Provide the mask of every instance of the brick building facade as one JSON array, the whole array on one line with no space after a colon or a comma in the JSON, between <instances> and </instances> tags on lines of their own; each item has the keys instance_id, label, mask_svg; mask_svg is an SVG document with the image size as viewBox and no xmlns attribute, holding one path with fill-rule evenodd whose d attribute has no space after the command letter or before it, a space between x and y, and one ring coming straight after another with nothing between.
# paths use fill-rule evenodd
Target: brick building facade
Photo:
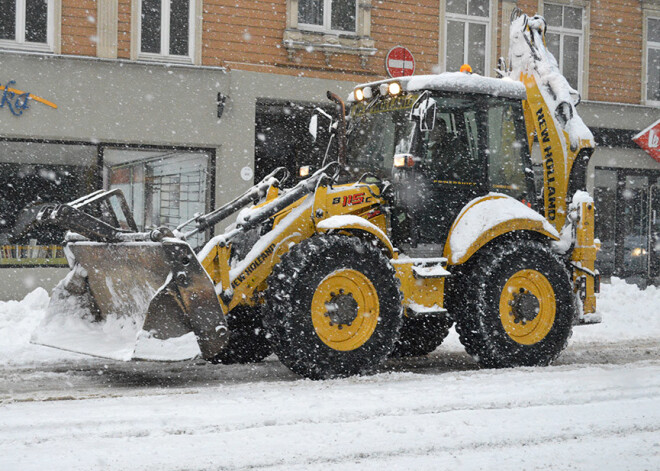
<instances>
[{"instance_id":1,"label":"brick building facade","mask_svg":"<svg viewBox=\"0 0 660 471\"><path fill-rule=\"evenodd\" d=\"M66 199L103 186L124 188L142 225L171 224L229 199L281 163L294 168L309 159L310 148L304 134L312 108L327 106L326 89L345 95L358 83L386 77L385 56L396 45L406 46L415 57L415 74L441 73L468 61L477 73L494 76L499 57L508 55L508 19L516 6L529 14L542 13L548 21L548 44L572 85L580 91L583 101L578 110L595 134L599 147L590 166L588 187L600 202L599 229L604 248L602 270L607 274L648 279L653 266L654 192L660 173L660 165L632 142L630 138L660 117L660 0L272 0L15 0L0 17L0 85L45 99L21 105L19 93L0 109L0 185L2 209L0 272L24 285L23 293L37 283L52 284L61 274L54 235L30 234L18 241L11 240L12 227L31 200ZM32 188L28 192L15 190L18 179ZM638 247L647 252L635 258L631 254Z\"/></svg>"}]
</instances>

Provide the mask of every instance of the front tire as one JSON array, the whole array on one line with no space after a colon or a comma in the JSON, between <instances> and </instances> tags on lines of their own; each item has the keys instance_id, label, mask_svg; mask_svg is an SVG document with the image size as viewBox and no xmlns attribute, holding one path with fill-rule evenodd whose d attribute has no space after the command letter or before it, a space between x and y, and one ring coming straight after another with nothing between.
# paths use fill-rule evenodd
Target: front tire
<instances>
[{"instance_id":1,"label":"front tire","mask_svg":"<svg viewBox=\"0 0 660 471\"><path fill-rule=\"evenodd\" d=\"M269 278L266 294L267 312L264 319L274 350L281 362L294 372L312 379L323 379L349 376L369 372L379 365L391 352L398 337L402 321L402 297L394 268L378 248L355 237L335 235L324 235L310 238L295 246L284 256Z\"/></svg>"},{"instance_id":2,"label":"front tire","mask_svg":"<svg viewBox=\"0 0 660 471\"><path fill-rule=\"evenodd\" d=\"M457 327L460 339L466 350L481 366L488 367L545 366L552 362L565 347L571 334L573 324L578 312L568 270L563 262L548 246L535 241L513 241L485 249L464 267L462 276L458 278L459 285L452 288Z\"/></svg>"}]
</instances>

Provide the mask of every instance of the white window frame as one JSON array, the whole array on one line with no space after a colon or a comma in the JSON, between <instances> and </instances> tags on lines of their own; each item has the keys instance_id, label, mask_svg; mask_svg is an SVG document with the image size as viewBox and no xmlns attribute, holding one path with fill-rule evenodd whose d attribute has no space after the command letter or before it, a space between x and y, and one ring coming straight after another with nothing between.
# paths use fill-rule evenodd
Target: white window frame
<instances>
[{"instance_id":1,"label":"white window frame","mask_svg":"<svg viewBox=\"0 0 660 471\"><path fill-rule=\"evenodd\" d=\"M59 21L56 22L56 13L61 12L61 0L48 0L47 5L47 20L46 43L25 42L25 38L26 30L25 26L26 10L26 0L16 0L16 11L15 28L16 36L14 40L0 39L0 49L15 49L39 52L58 52L55 47L55 41L56 33L59 32Z\"/></svg>"},{"instance_id":2,"label":"white window frame","mask_svg":"<svg viewBox=\"0 0 660 471\"><path fill-rule=\"evenodd\" d=\"M358 11L360 0L356 0L355 4L356 8L355 15L355 31L335 30L331 28L332 0L323 0L324 4L323 25L306 24L298 21L298 25L301 30L329 33L339 35L350 35L354 36L357 35L358 25ZM298 16L298 11L296 11L296 16Z\"/></svg>"},{"instance_id":3,"label":"white window frame","mask_svg":"<svg viewBox=\"0 0 660 471\"><path fill-rule=\"evenodd\" d=\"M375 55L377 51L374 40L371 36L371 20L372 0L356 0L356 32L334 31L327 31L320 29L318 25L311 25L317 28L312 30L306 25L300 25L298 21L298 0L286 0L286 28L283 33L283 44L287 51L289 60L293 62L299 62L301 57L295 57L312 51L324 53L326 65L330 66L333 58L338 54L349 54L359 56L362 67L366 68L369 58Z\"/></svg>"},{"instance_id":4,"label":"white window frame","mask_svg":"<svg viewBox=\"0 0 660 471\"><path fill-rule=\"evenodd\" d=\"M648 28L649 20L652 19L660 21L660 11L656 11L644 14L644 24L643 29L644 37L644 53L643 60L644 64L643 71L643 100L646 105L655 106L660 106L660 101L654 100L648 98L648 81L649 53L650 49L655 49L660 50L660 42L653 42L648 39L649 33Z\"/></svg>"},{"instance_id":5,"label":"white window frame","mask_svg":"<svg viewBox=\"0 0 660 471\"><path fill-rule=\"evenodd\" d=\"M548 25L548 29L546 34L558 34L560 38L560 43L559 58L554 58L557 59L560 72L564 75L563 68L564 36L577 36L579 41L578 60L578 76L577 91L582 95L583 85L584 55L584 48L585 26L587 19L584 6L577 4L567 4L560 2L544 2L544 6L550 4L554 6L558 6L562 8L562 23L563 21L563 7L580 8L582 13L581 22L582 27L580 30L569 28Z\"/></svg>"},{"instance_id":6,"label":"white window frame","mask_svg":"<svg viewBox=\"0 0 660 471\"><path fill-rule=\"evenodd\" d=\"M187 55L169 55L170 37L170 0L160 0L161 4L161 53L149 53L141 51L142 26L142 0L133 2L134 7L133 16L136 20L135 36L136 40L134 43L136 51L135 57L139 60L184 63L189 64L195 62L197 47L196 48L198 24L197 18L201 16L198 11L198 3L201 7L201 2L197 0L189 0L189 22L188 51Z\"/></svg>"},{"instance_id":7,"label":"white window frame","mask_svg":"<svg viewBox=\"0 0 660 471\"><path fill-rule=\"evenodd\" d=\"M584 39L590 37L590 0L550 0L546 2L545 0L538 0L538 15L544 15L544 4L547 3L555 5L582 8L582 37L580 42L580 46L578 82L578 91L583 101L589 99L589 64L590 50L589 41ZM550 33L558 32L554 27L550 27ZM560 41L560 47L563 47L563 41Z\"/></svg>"},{"instance_id":8,"label":"white window frame","mask_svg":"<svg viewBox=\"0 0 660 471\"><path fill-rule=\"evenodd\" d=\"M468 26L464 28L464 48L463 52L464 58L463 63L468 63L467 59L469 48L469 24L478 24L486 26L485 39L485 48L484 75L487 75L488 71L490 68L490 30L491 28L490 15L485 17L451 13L447 12L445 20L445 34L444 38L445 58L447 57L447 50L448 42L447 34L448 30L447 23L450 21L462 22Z\"/></svg>"},{"instance_id":9,"label":"white window frame","mask_svg":"<svg viewBox=\"0 0 660 471\"><path fill-rule=\"evenodd\" d=\"M497 62L495 49L492 45L497 44L497 28L492 25L497 25L498 5L498 0L489 0L489 16L474 16L466 14L462 14L450 13L446 11L446 0L440 0L440 18L439 16L441 44L439 44L439 59L440 71L447 72L458 72L456 71L447 71L447 21L458 21L485 24L486 28L485 57L484 76L494 76L493 64ZM467 37L469 28L465 28L464 47L464 55L467 56L468 44Z\"/></svg>"}]
</instances>

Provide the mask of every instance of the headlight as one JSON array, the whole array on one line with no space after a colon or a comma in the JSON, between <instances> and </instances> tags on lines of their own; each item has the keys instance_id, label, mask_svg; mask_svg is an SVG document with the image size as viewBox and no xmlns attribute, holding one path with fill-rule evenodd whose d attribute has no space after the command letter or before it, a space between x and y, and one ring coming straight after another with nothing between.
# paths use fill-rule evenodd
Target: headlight
<instances>
[{"instance_id":1,"label":"headlight","mask_svg":"<svg viewBox=\"0 0 660 471\"><path fill-rule=\"evenodd\" d=\"M393 164L395 168L399 168L414 167L414 157L410 154L395 154L393 160Z\"/></svg>"},{"instance_id":2,"label":"headlight","mask_svg":"<svg viewBox=\"0 0 660 471\"><path fill-rule=\"evenodd\" d=\"M393 82L389 84L388 88L388 92L392 95L397 95L402 92L401 91L401 86L398 82Z\"/></svg>"},{"instance_id":3,"label":"headlight","mask_svg":"<svg viewBox=\"0 0 660 471\"><path fill-rule=\"evenodd\" d=\"M355 99L358 101L362 101L364 98L365 97L362 89L356 89L354 92Z\"/></svg>"}]
</instances>

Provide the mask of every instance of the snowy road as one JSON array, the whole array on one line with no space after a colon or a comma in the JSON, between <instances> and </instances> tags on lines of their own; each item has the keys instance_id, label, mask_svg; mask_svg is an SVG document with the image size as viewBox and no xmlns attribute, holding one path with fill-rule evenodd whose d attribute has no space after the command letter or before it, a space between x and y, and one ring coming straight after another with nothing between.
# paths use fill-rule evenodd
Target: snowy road
<instances>
[{"instance_id":1,"label":"snowy road","mask_svg":"<svg viewBox=\"0 0 660 471\"><path fill-rule=\"evenodd\" d=\"M169 364L109 362L20 344L22 330L15 316L3 326L0 307L0 335L11 329L17 340L0 351L0 470L44 470L136 469L140 470L239 469L317 470L338 469L533 469L656 470L660 468L660 290L650 288L643 292L622 283L601 295L600 304L610 316L602 325L577 327L569 347L552 367L482 370L462 351L454 335L428 358L390 361L374 376L319 382L299 379L271 357L262 364L250 366L216 366L195 362ZM17 312L22 305L4 305L5 311ZM34 312L44 303L32 299Z\"/></svg>"},{"instance_id":2,"label":"snowy road","mask_svg":"<svg viewBox=\"0 0 660 471\"><path fill-rule=\"evenodd\" d=\"M478 371L469 357L456 349L439 350L426 359L390 362L379 375L326 382L301 381L273 359L256 366L216 366L192 363L155 366L150 363L107 363L101 360L68 361L43 367L5 368L0 371L0 469L57 469L377 469L384 466L395 469L439 469L442 465L463 469L585 469L658 469L660 458L660 346L657 341L604 344L594 343L569 348L554 367Z\"/></svg>"}]
</instances>

